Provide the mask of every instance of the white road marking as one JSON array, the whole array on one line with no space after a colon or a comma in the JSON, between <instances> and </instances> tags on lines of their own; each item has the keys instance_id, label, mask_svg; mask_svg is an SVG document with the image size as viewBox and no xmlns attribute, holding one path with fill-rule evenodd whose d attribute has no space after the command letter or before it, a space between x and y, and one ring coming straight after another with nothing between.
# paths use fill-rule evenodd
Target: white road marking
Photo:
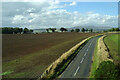
<instances>
[{"instance_id":1,"label":"white road marking","mask_svg":"<svg viewBox=\"0 0 120 80\"><path fill-rule=\"evenodd\" d=\"M89 47L87 48L90 48L90 44Z\"/></svg>"},{"instance_id":2,"label":"white road marking","mask_svg":"<svg viewBox=\"0 0 120 80\"><path fill-rule=\"evenodd\" d=\"M91 41L90 46L92 43Z\"/></svg>"},{"instance_id":3,"label":"white road marking","mask_svg":"<svg viewBox=\"0 0 120 80\"><path fill-rule=\"evenodd\" d=\"M88 52L88 49L87 50Z\"/></svg>"},{"instance_id":4,"label":"white road marking","mask_svg":"<svg viewBox=\"0 0 120 80\"><path fill-rule=\"evenodd\" d=\"M74 77L76 75L79 69L79 65L75 73L74 72Z\"/></svg>"},{"instance_id":5,"label":"white road marking","mask_svg":"<svg viewBox=\"0 0 120 80\"><path fill-rule=\"evenodd\" d=\"M86 56L87 52L83 55Z\"/></svg>"},{"instance_id":6,"label":"white road marking","mask_svg":"<svg viewBox=\"0 0 120 80\"><path fill-rule=\"evenodd\" d=\"M84 59L83 57L80 63L82 63Z\"/></svg>"}]
</instances>

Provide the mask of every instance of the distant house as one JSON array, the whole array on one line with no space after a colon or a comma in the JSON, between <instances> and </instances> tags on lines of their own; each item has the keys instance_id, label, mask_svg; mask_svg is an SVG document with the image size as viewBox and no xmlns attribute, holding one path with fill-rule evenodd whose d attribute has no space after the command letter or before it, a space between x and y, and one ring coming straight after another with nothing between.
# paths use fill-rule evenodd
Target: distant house
<instances>
[{"instance_id":1,"label":"distant house","mask_svg":"<svg viewBox=\"0 0 120 80\"><path fill-rule=\"evenodd\" d=\"M50 34L51 32L53 31L49 29Z\"/></svg>"},{"instance_id":2,"label":"distant house","mask_svg":"<svg viewBox=\"0 0 120 80\"><path fill-rule=\"evenodd\" d=\"M55 32L61 32L58 28Z\"/></svg>"},{"instance_id":3,"label":"distant house","mask_svg":"<svg viewBox=\"0 0 120 80\"><path fill-rule=\"evenodd\" d=\"M58 29L56 29L55 32L62 32ZM50 34L51 32L53 31L49 29Z\"/></svg>"},{"instance_id":4,"label":"distant house","mask_svg":"<svg viewBox=\"0 0 120 80\"><path fill-rule=\"evenodd\" d=\"M46 29L35 29L34 28L33 33L40 33L47 32ZM55 32L62 32L58 29L56 29ZM52 30L49 29L49 32L52 33Z\"/></svg>"},{"instance_id":5,"label":"distant house","mask_svg":"<svg viewBox=\"0 0 120 80\"><path fill-rule=\"evenodd\" d=\"M35 29L34 28L33 33L38 33L47 32L46 29Z\"/></svg>"}]
</instances>

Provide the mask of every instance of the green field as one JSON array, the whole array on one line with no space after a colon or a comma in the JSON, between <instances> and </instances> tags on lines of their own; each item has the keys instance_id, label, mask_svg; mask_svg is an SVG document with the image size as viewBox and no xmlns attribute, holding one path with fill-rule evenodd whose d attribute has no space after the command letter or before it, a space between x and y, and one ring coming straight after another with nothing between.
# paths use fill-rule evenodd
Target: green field
<instances>
[{"instance_id":1,"label":"green field","mask_svg":"<svg viewBox=\"0 0 120 80\"><path fill-rule=\"evenodd\" d=\"M120 38L119 40L120 34L108 34L108 36L104 38L105 43L109 49L110 54L112 58L113 59L115 64L116 64L120 63L120 52L119 54L120 50L119 48L120 42L119 44Z\"/></svg>"},{"instance_id":2,"label":"green field","mask_svg":"<svg viewBox=\"0 0 120 80\"><path fill-rule=\"evenodd\" d=\"M120 38L120 34L107 34L107 37L104 38L104 41L106 45L109 49L109 52L111 56L114 61L114 63L118 64L119 62L120 64L120 52L119 54L120 51L118 46L120 45L119 40L120 42L119 36ZM96 47L94 53L93 62L91 68L90 76L88 77L93 78L95 77L95 73L97 69L98 68L100 63L98 53L97 55L98 47L97 45L99 44L97 42Z\"/></svg>"}]
</instances>

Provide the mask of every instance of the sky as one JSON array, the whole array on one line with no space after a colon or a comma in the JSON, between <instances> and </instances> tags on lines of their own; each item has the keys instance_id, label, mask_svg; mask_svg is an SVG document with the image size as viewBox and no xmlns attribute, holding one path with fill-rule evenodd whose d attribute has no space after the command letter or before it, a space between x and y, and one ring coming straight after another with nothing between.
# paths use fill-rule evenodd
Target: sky
<instances>
[{"instance_id":1,"label":"sky","mask_svg":"<svg viewBox=\"0 0 120 80\"><path fill-rule=\"evenodd\" d=\"M68 2L50 1L44 1L40 2L2 2L2 27L26 27L32 29L47 28L52 27L61 28L59 27L64 27L68 28L78 26L104 26L117 27L118 25L118 3L116 2L77 2L71 1L73 2Z\"/></svg>"}]
</instances>

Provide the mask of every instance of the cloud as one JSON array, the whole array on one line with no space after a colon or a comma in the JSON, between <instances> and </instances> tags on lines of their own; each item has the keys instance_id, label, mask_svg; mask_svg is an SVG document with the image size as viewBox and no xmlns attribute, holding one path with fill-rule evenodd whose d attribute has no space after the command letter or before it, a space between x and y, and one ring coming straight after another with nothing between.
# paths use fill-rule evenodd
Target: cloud
<instances>
[{"instance_id":1,"label":"cloud","mask_svg":"<svg viewBox=\"0 0 120 80\"><path fill-rule=\"evenodd\" d=\"M47 1L49 0L2 0L2 2L42 2ZM108 0L75 0L73 1L86 2L108 2ZM70 2L74 0L50 0L53 1L57 1L66 2ZM109 2L119 2L119 0L109 0Z\"/></svg>"},{"instance_id":2,"label":"cloud","mask_svg":"<svg viewBox=\"0 0 120 80\"><path fill-rule=\"evenodd\" d=\"M76 5L76 2L73 2L69 5L72 6Z\"/></svg>"},{"instance_id":3,"label":"cloud","mask_svg":"<svg viewBox=\"0 0 120 80\"><path fill-rule=\"evenodd\" d=\"M2 2L42 2L49 1L47 0L2 0ZM55 1L53 0L49 0L50 1Z\"/></svg>"},{"instance_id":4,"label":"cloud","mask_svg":"<svg viewBox=\"0 0 120 80\"><path fill-rule=\"evenodd\" d=\"M27 3L18 3L20 2L14 3L3 3L3 7L2 18L3 18L2 23L3 26L16 26L21 27L36 28L38 29L41 28L57 27L58 28L63 27L67 27L82 26L87 26L91 25L100 26L117 26L118 18L118 16L105 15L101 15L101 14L90 11L83 14L77 11L72 12L68 12L67 9L61 7L63 6L58 3L60 2L51 2L53 1L47 2L47 1L45 2L37 3L33 2ZM72 2L71 5L75 5L77 3Z\"/></svg>"}]
</instances>

